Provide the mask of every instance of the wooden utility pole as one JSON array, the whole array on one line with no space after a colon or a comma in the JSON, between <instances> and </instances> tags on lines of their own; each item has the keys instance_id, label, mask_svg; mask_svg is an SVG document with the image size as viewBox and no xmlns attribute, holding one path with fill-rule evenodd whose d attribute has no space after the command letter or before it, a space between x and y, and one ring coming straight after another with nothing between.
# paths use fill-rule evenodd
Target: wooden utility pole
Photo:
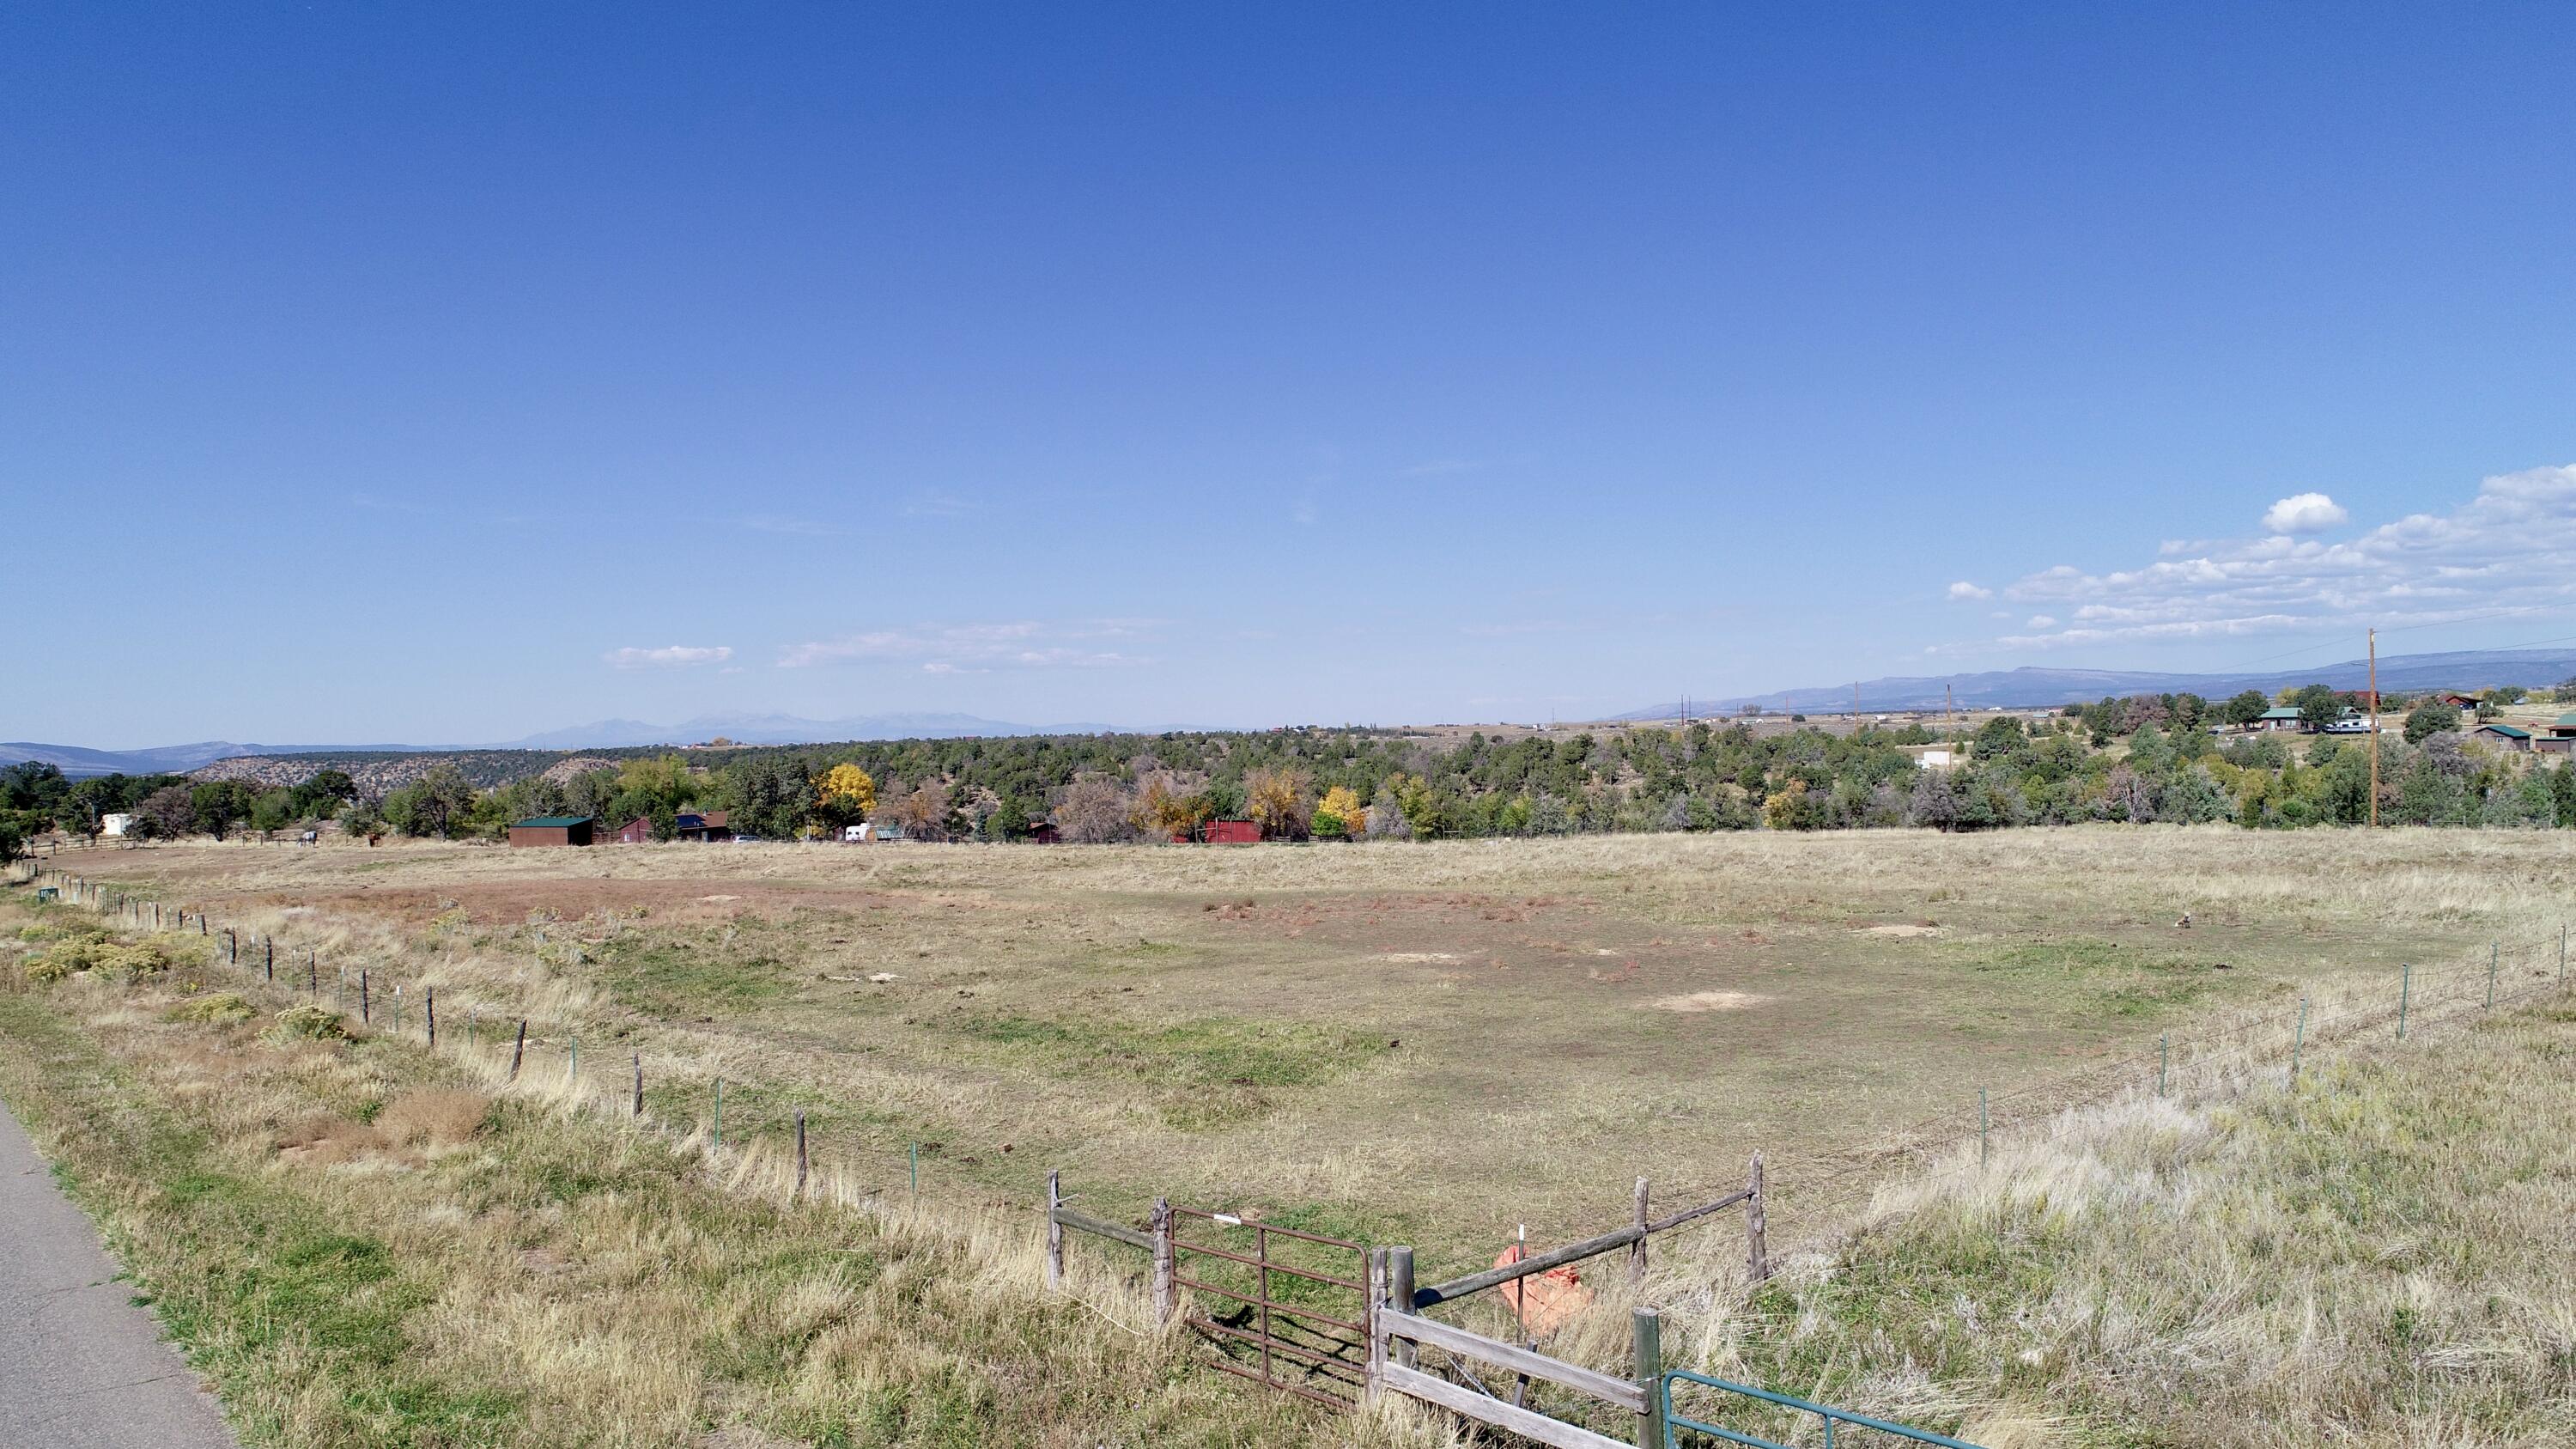
<instances>
[{"instance_id":1,"label":"wooden utility pole","mask_svg":"<svg viewBox=\"0 0 2576 1449\"><path fill-rule=\"evenodd\" d=\"M2375 829L2377 822L2377 799L2379 787L2379 696L2376 686L2375 659L2375 627L2367 632L2369 661L2368 684L2370 699L2370 798L2368 812L2368 825Z\"/></svg>"},{"instance_id":2,"label":"wooden utility pole","mask_svg":"<svg viewBox=\"0 0 2576 1449\"><path fill-rule=\"evenodd\" d=\"M1951 686L1945 682L1945 729L1955 725L1955 712Z\"/></svg>"}]
</instances>

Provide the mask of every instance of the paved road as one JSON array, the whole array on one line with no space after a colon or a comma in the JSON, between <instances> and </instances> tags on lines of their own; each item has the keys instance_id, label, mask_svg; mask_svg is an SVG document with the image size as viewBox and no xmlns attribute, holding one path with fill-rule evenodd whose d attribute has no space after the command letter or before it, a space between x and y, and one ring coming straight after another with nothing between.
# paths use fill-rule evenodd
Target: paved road
<instances>
[{"instance_id":1,"label":"paved road","mask_svg":"<svg viewBox=\"0 0 2576 1449\"><path fill-rule=\"evenodd\" d=\"M213 1399L202 1390L149 1311L132 1305L132 1286L113 1281L117 1268L103 1250L89 1218L62 1194L16 1120L0 1109L0 1449L237 1449Z\"/></svg>"}]
</instances>

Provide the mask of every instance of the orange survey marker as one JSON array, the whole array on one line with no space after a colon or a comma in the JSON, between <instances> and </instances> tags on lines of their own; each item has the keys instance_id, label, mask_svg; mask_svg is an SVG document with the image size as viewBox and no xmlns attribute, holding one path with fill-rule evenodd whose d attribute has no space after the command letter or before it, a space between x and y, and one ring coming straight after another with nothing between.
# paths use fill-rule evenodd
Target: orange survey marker
<instances>
[{"instance_id":1,"label":"orange survey marker","mask_svg":"<svg viewBox=\"0 0 2576 1449\"><path fill-rule=\"evenodd\" d=\"M1534 1337L1546 1337L1589 1306L1595 1297L1571 1266L1561 1266L1501 1284L1497 1291ZM1499 1269L1522 1261L1528 1256L1524 1247L1517 1243L1508 1246L1493 1264Z\"/></svg>"}]
</instances>

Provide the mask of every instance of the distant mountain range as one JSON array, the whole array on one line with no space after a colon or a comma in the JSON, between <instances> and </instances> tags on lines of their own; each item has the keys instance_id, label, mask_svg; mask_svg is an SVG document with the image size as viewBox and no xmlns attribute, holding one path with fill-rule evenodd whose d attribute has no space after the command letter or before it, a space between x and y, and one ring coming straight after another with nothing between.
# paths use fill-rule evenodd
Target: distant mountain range
<instances>
[{"instance_id":1,"label":"distant mountain range","mask_svg":"<svg viewBox=\"0 0 2576 1449\"><path fill-rule=\"evenodd\" d=\"M2348 691L2367 687L2369 662L2360 660L2262 673L2198 674L2029 668L1935 676L1879 678L1858 683L1858 708L1865 713L1942 708L1945 686L1960 707L2039 707L2141 693L2193 693L2216 699L2254 688L2269 693L2319 682ZM2576 675L2576 649L2449 652L2381 657L2377 668L2382 691L2469 690L2501 685L2554 686ZM1854 685L1846 683L1739 697L1690 700L1693 715L1735 714L1749 704L1773 712L1841 713L1854 708ZM1618 720L1670 719L1682 714L1680 701L1613 715Z\"/></svg>"},{"instance_id":2,"label":"distant mountain range","mask_svg":"<svg viewBox=\"0 0 2576 1449\"><path fill-rule=\"evenodd\" d=\"M67 776L81 777L120 773L129 774L186 773L220 759L249 755L353 751L380 752L423 752L425 747L402 745L279 746L225 742L205 742L123 751L108 751L75 746L13 741L0 743L0 764L32 761L54 765Z\"/></svg>"},{"instance_id":3,"label":"distant mountain range","mask_svg":"<svg viewBox=\"0 0 2576 1449\"><path fill-rule=\"evenodd\" d=\"M743 744L795 744L839 741L1114 732L1115 726L1091 723L1031 726L954 713L891 713L831 720L812 720L777 714L725 714L701 716L670 727L617 718L542 733L511 741L465 745L357 744L276 745L226 742L205 742L120 751L22 741L0 742L0 764L31 760L55 765L70 777L111 774L185 773L225 758L326 753L434 753L462 750L522 749L552 751L694 743L721 737Z\"/></svg>"},{"instance_id":4,"label":"distant mountain range","mask_svg":"<svg viewBox=\"0 0 2576 1449\"><path fill-rule=\"evenodd\" d=\"M31 760L54 764L68 775L186 773L225 758L326 753L420 753L514 749L557 751L695 743L721 737L743 744L798 744L842 741L1136 732L1136 728L1086 722L1027 725L956 713L901 712L826 720L771 714L709 714L668 726L612 718L504 742L463 745L275 745L208 741L119 752L32 742L0 742L0 764ZM1859 683L1859 708L1865 712L1939 709L1946 688L1960 707L2041 707L2137 693L2195 693L2216 699L2251 688L2270 693L2315 682L2352 690L2366 685L2367 661L2351 660L2331 665L2258 673L2203 674L2027 668L1936 676L1880 678ZM2494 685L2551 686L2576 676L2576 649L2448 652L2385 657L2378 662L2382 690L2476 689ZM1690 700L1693 715L1734 714L1750 704L1772 712L1839 713L1853 708L1853 685L1843 684L1784 690L1762 695ZM1683 712L1678 701L1610 716L1615 720L1670 719Z\"/></svg>"}]
</instances>

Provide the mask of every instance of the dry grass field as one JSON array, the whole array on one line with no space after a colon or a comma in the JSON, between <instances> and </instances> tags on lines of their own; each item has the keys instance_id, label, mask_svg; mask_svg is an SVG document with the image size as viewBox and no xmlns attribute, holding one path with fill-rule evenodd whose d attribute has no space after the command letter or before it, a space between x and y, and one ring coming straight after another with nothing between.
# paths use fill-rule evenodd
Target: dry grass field
<instances>
[{"instance_id":1,"label":"dry grass field","mask_svg":"<svg viewBox=\"0 0 2576 1449\"><path fill-rule=\"evenodd\" d=\"M1751 1150L1769 1158L1780 1233L1797 1234L1801 1191L1895 1127L1950 1106L1970 1125L1979 1086L2001 1095L2076 1077L2229 1013L2351 983L2391 983L2400 962L2457 962L2494 939L2552 935L2576 877L2576 843L2551 834L2099 829L1950 837L1911 833L1622 838L1320 848L636 847L525 851L463 846L205 847L74 853L60 864L258 929L412 993L435 983L450 1027L530 1016L538 1070L560 1073L572 1038L599 1064L643 1053L657 1115L705 1118L714 1077L726 1078L728 1136L779 1135L789 1112L807 1109L821 1156L886 1181L922 1143L925 1190L951 1201L1030 1204L1050 1166L1094 1206L1124 1216L1156 1193L1423 1247L1426 1271L1488 1257L1523 1222L1537 1241L1579 1236L1623 1221L1632 1177L1652 1177L1663 1202L1737 1186Z\"/></svg>"},{"instance_id":2,"label":"dry grass field","mask_svg":"<svg viewBox=\"0 0 2576 1449\"><path fill-rule=\"evenodd\" d=\"M1430 1445L1449 1436L1423 1417L1324 1414L1192 1367L1179 1337L1153 1333L1125 1250L1078 1254L1073 1298L1040 1291L1034 1203L1050 1166L1101 1216L1130 1218L1152 1194L1422 1249L1426 1277L1482 1266L1520 1223L1542 1244L1623 1222L1632 1176L1654 1177L1662 1204L1733 1189L1756 1147L1771 1163L1777 1280L1754 1292L1732 1216L1660 1240L1644 1297L1667 1310L1672 1361L1908 1417L1996 1447L2270 1442L2521 1444L2576 1400L2576 1349L2549 1243L2576 1177L2555 1127L2576 1091L2564 1004L2538 1006L2576 851L2552 834L2102 829L1967 837L1873 834L1214 849L209 846L67 853L52 865L277 939L280 984L235 1000L203 937L159 937L172 971L27 972L88 914L8 906L0 1089L38 1132L256 1444ZM312 948L326 998L362 969L377 993L377 1030L311 1041L270 1018ZM2418 982L2418 1047L2385 1050L2397 963L2462 963L2502 938L2505 1012L2474 1011L2483 968ZM1619 1370L1631 1291L1615 1268L1551 1350ZM2178 1043L2175 1093L2058 1110L2126 1080L2161 1032ZM785 1206L787 1121L802 1108L815 1131L816 1203ZM2315 999L2314 1070L2283 1091L2286 1005ZM1989 1169L1968 1140L1981 1084L2008 1130ZM646 1133L625 1128L630 1056L648 1065ZM526 1016L530 1064L510 1084L504 1026ZM439 990L441 1051L418 1041L422 989ZM727 1154L708 1153L712 1083L722 1076ZM906 1192L910 1143L922 1144L920 1205ZM1740 1420L1793 1444L1811 1429Z\"/></svg>"}]
</instances>

